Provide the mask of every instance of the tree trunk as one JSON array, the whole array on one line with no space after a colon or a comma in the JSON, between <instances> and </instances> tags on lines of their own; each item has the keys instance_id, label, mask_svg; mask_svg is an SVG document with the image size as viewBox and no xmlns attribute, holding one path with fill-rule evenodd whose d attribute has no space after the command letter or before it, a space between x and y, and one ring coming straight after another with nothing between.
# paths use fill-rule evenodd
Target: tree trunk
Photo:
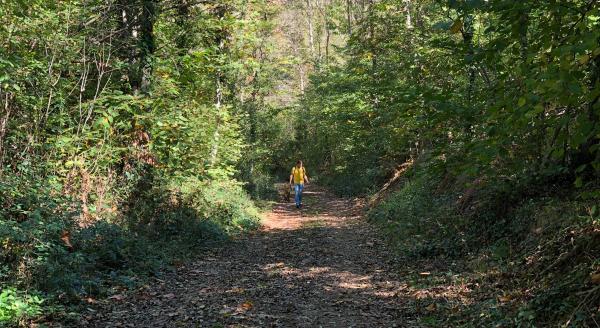
<instances>
[{"instance_id":1,"label":"tree trunk","mask_svg":"<svg viewBox=\"0 0 600 328\"><path fill-rule=\"evenodd\" d=\"M347 31L349 37L352 33L352 23L351 4L351 0L346 0L346 11L347 25Z\"/></svg>"},{"instance_id":2,"label":"tree trunk","mask_svg":"<svg viewBox=\"0 0 600 328\"><path fill-rule=\"evenodd\" d=\"M140 88L142 93L147 94L150 88L152 72L152 57L156 49L154 33L154 24L156 20L156 7L155 0L143 0L140 27L141 36L140 37L140 70L139 74L141 83Z\"/></svg>"},{"instance_id":3,"label":"tree trunk","mask_svg":"<svg viewBox=\"0 0 600 328\"><path fill-rule=\"evenodd\" d=\"M213 142L210 155L210 166L214 167L217 161L218 155L218 149L220 138L221 113L222 101L222 85L221 81L222 77L221 72L218 71L216 81L216 91L215 106L217 118L216 117L215 129L213 135Z\"/></svg>"},{"instance_id":4,"label":"tree trunk","mask_svg":"<svg viewBox=\"0 0 600 328\"><path fill-rule=\"evenodd\" d=\"M470 105L472 100L474 90L474 86L476 74L475 68L472 62L474 54L473 41L474 34L473 29L472 18L469 14L465 16L462 32L463 40L466 46L467 50L467 56L470 57L471 62L468 63L468 77L469 83L468 85L467 100Z\"/></svg>"},{"instance_id":5,"label":"tree trunk","mask_svg":"<svg viewBox=\"0 0 600 328\"><path fill-rule=\"evenodd\" d=\"M179 2L177 5L177 13L176 20L177 24L181 29L176 39L176 45L179 51L179 55L183 56L186 54L189 47L189 34L187 29L188 25L189 17L189 5L188 0L179 0Z\"/></svg>"},{"instance_id":6,"label":"tree trunk","mask_svg":"<svg viewBox=\"0 0 600 328\"><path fill-rule=\"evenodd\" d=\"M138 56L136 48L138 33L136 22L137 19L134 8L135 4L131 4L129 0L118 0L115 13L117 22L118 30L117 38L121 52L120 57L127 61L128 63L126 70L128 81L128 83L132 93L138 93L141 83L138 74L139 69L135 68L138 64Z\"/></svg>"},{"instance_id":7,"label":"tree trunk","mask_svg":"<svg viewBox=\"0 0 600 328\"><path fill-rule=\"evenodd\" d=\"M413 28L411 12L411 6L412 8L411 0L404 0L406 16L406 27L407 29L411 29Z\"/></svg>"},{"instance_id":8,"label":"tree trunk","mask_svg":"<svg viewBox=\"0 0 600 328\"><path fill-rule=\"evenodd\" d=\"M300 88L301 94L303 94L305 93L305 89L304 72L304 68L302 62L299 66L300 84Z\"/></svg>"},{"instance_id":9,"label":"tree trunk","mask_svg":"<svg viewBox=\"0 0 600 328\"><path fill-rule=\"evenodd\" d=\"M523 13L519 19L520 23L520 30L521 28L520 35L520 46L521 60L524 64L525 63L527 59L528 43L528 39L527 34L528 36L529 14L527 13Z\"/></svg>"},{"instance_id":10,"label":"tree trunk","mask_svg":"<svg viewBox=\"0 0 600 328\"><path fill-rule=\"evenodd\" d=\"M10 93L5 93L3 96L0 91L0 96L3 100L4 116L0 122L0 170L3 166L4 156L4 138L7 131L7 127L11 112L11 107L10 105L11 97Z\"/></svg>"},{"instance_id":11,"label":"tree trunk","mask_svg":"<svg viewBox=\"0 0 600 328\"><path fill-rule=\"evenodd\" d=\"M214 167L217 163L220 138L220 128L222 117L222 111L223 93L222 89L223 79L223 74L220 68L216 72L215 83L216 88L215 93L215 100L216 118L215 129L213 135L213 142L210 154L210 166ZM215 39L215 43L218 47L218 55L225 55L225 44L228 34L228 33L223 26L222 29L217 35ZM224 18L228 8L224 5L216 7L214 14L220 20Z\"/></svg>"},{"instance_id":12,"label":"tree trunk","mask_svg":"<svg viewBox=\"0 0 600 328\"><path fill-rule=\"evenodd\" d=\"M329 52L330 38L331 32L327 26L326 29L326 35L325 52L325 61L327 65L329 62Z\"/></svg>"},{"instance_id":13,"label":"tree trunk","mask_svg":"<svg viewBox=\"0 0 600 328\"><path fill-rule=\"evenodd\" d=\"M311 55L311 59L314 60L315 58L315 52L313 24L313 19L312 6L310 0L306 0L307 7L306 10L307 14L306 18L308 27L309 40L309 44Z\"/></svg>"}]
</instances>

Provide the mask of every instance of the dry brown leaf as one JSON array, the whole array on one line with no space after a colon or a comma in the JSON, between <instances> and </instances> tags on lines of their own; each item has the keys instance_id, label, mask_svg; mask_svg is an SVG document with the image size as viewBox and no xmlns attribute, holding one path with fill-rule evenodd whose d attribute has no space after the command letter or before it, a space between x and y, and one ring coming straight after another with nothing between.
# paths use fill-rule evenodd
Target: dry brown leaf
<instances>
[{"instance_id":1,"label":"dry brown leaf","mask_svg":"<svg viewBox=\"0 0 600 328\"><path fill-rule=\"evenodd\" d=\"M120 301L126 298L125 297L125 296L121 294L115 294L117 295L113 295L107 298L110 299Z\"/></svg>"},{"instance_id":2,"label":"dry brown leaf","mask_svg":"<svg viewBox=\"0 0 600 328\"><path fill-rule=\"evenodd\" d=\"M436 311L437 307L435 303L434 303L430 304L430 305L426 307L426 311L427 310L431 312Z\"/></svg>"},{"instance_id":3,"label":"dry brown leaf","mask_svg":"<svg viewBox=\"0 0 600 328\"><path fill-rule=\"evenodd\" d=\"M175 297L176 296L172 293L169 293L162 296L162 297L167 299L171 299Z\"/></svg>"},{"instance_id":4,"label":"dry brown leaf","mask_svg":"<svg viewBox=\"0 0 600 328\"><path fill-rule=\"evenodd\" d=\"M252 309L253 307L253 303L251 301L247 301L245 302L244 302L241 306L243 310L247 311Z\"/></svg>"},{"instance_id":5,"label":"dry brown leaf","mask_svg":"<svg viewBox=\"0 0 600 328\"><path fill-rule=\"evenodd\" d=\"M240 293L240 294L245 292L245 289L240 287L235 287L230 290L233 293Z\"/></svg>"},{"instance_id":6,"label":"dry brown leaf","mask_svg":"<svg viewBox=\"0 0 600 328\"><path fill-rule=\"evenodd\" d=\"M591 282L594 284L600 284L600 273L596 273L591 275Z\"/></svg>"},{"instance_id":7,"label":"dry brown leaf","mask_svg":"<svg viewBox=\"0 0 600 328\"><path fill-rule=\"evenodd\" d=\"M505 296L500 296L498 297L498 301L502 303L510 302L513 298L511 295L503 295Z\"/></svg>"},{"instance_id":8,"label":"dry brown leaf","mask_svg":"<svg viewBox=\"0 0 600 328\"><path fill-rule=\"evenodd\" d=\"M65 230L65 231L62 232L60 239L64 242L65 246L66 246L71 249L73 248L73 246L70 241L70 232Z\"/></svg>"},{"instance_id":9,"label":"dry brown leaf","mask_svg":"<svg viewBox=\"0 0 600 328\"><path fill-rule=\"evenodd\" d=\"M423 276L427 276L432 274L429 272L422 272L420 273L419 274L419 275Z\"/></svg>"}]
</instances>

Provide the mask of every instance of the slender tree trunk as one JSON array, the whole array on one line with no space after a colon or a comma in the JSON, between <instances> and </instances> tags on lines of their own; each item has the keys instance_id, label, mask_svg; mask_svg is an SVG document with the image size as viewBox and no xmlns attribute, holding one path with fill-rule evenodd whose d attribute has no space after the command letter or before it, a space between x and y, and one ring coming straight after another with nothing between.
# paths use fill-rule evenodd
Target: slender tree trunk
<instances>
[{"instance_id":1,"label":"slender tree trunk","mask_svg":"<svg viewBox=\"0 0 600 328\"><path fill-rule=\"evenodd\" d=\"M216 123L215 129L213 135L213 142L210 154L210 166L214 167L217 161L218 155L218 148L220 140L220 128L221 122L222 92L222 81L221 83L222 76L221 72L218 71L216 81L216 91L215 106L217 118L216 119Z\"/></svg>"},{"instance_id":2,"label":"slender tree trunk","mask_svg":"<svg viewBox=\"0 0 600 328\"><path fill-rule=\"evenodd\" d=\"M327 26L326 31L326 35L325 52L325 61L327 65L329 62L329 54L330 38L331 32Z\"/></svg>"},{"instance_id":3,"label":"slender tree trunk","mask_svg":"<svg viewBox=\"0 0 600 328\"><path fill-rule=\"evenodd\" d=\"M140 88L142 93L147 94L150 88L152 72L153 71L152 58L156 49L154 30L154 25L156 18L156 7L155 0L143 0L140 29L141 34L140 57L140 79L141 83Z\"/></svg>"},{"instance_id":4,"label":"slender tree trunk","mask_svg":"<svg viewBox=\"0 0 600 328\"><path fill-rule=\"evenodd\" d=\"M305 63L301 62L298 65L298 71L300 87L300 94L304 94L305 89L304 70L304 64ZM292 49L295 57L300 58L302 58L298 46L300 38L297 39L293 38L292 41Z\"/></svg>"},{"instance_id":5,"label":"slender tree trunk","mask_svg":"<svg viewBox=\"0 0 600 328\"><path fill-rule=\"evenodd\" d=\"M520 40L519 38L520 46L520 50L521 60L524 64L525 63L527 59L528 43L528 34L529 18L529 14L528 12L524 12L520 15L519 19L520 31Z\"/></svg>"},{"instance_id":6,"label":"slender tree trunk","mask_svg":"<svg viewBox=\"0 0 600 328\"><path fill-rule=\"evenodd\" d=\"M262 66L264 62L264 56L262 48L259 47L256 52L254 56L259 64L258 68L254 70L253 74L252 83L252 89L248 111L249 127L249 141L252 146L257 140L257 112L258 106L261 101L259 99L260 87L260 83L259 79Z\"/></svg>"},{"instance_id":7,"label":"slender tree trunk","mask_svg":"<svg viewBox=\"0 0 600 328\"><path fill-rule=\"evenodd\" d=\"M308 27L309 40L309 44L311 55L311 59L314 60L315 58L315 51L314 38L313 17L312 6L310 0L306 0L307 7L306 10L307 14L306 18Z\"/></svg>"},{"instance_id":8,"label":"slender tree trunk","mask_svg":"<svg viewBox=\"0 0 600 328\"><path fill-rule=\"evenodd\" d=\"M179 3L177 5L177 13L176 20L177 24L180 28L179 34L176 39L176 44L179 51L179 55L183 56L187 53L189 46L189 34L187 29L188 25L189 17L189 8L190 4L187 2L190 0L179 0Z\"/></svg>"},{"instance_id":9,"label":"slender tree trunk","mask_svg":"<svg viewBox=\"0 0 600 328\"><path fill-rule=\"evenodd\" d=\"M406 28L408 29L412 29L413 27L412 21L411 10L412 5L411 0L404 0L406 16Z\"/></svg>"},{"instance_id":10,"label":"slender tree trunk","mask_svg":"<svg viewBox=\"0 0 600 328\"><path fill-rule=\"evenodd\" d=\"M138 77L138 70L136 68L138 57L135 45L137 43L138 31L136 25L136 18L132 7L136 4L131 4L129 0L118 0L116 8L118 31L117 37L119 46L122 50L121 57L127 59L128 63L126 72L129 86L134 94L138 92L140 88L140 81Z\"/></svg>"},{"instance_id":11,"label":"slender tree trunk","mask_svg":"<svg viewBox=\"0 0 600 328\"><path fill-rule=\"evenodd\" d=\"M299 66L300 84L300 88L301 94L303 94L305 93L305 89L304 72L304 68L302 62Z\"/></svg>"},{"instance_id":12,"label":"slender tree trunk","mask_svg":"<svg viewBox=\"0 0 600 328\"><path fill-rule=\"evenodd\" d=\"M369 42L368 42L371 53L372 70L374 72L377 66L377 60L374 37L375 38L374 22L373 21L374 17L373 13L374 9L374 0L369 0L368 15L369 19L368 24L368 34Z\"/></svg>"},{"instance_id":13,"label":"slender tree trunk","mask_svg":"<svg viewBox=\"0 0 600 328\"><path fill-rule=\"evenodd\" d=\"M223 92L222 86L224 75L219 67L215 79L215 100L216 118L215 129L213 135L213 142L210 154L210 166L213 167L217 164L220 138L220 125L221 127L223 112L222 114ZM225 44L228 33L223 26L222 29L217 35L215 42L218 47L218 55L225 55ZM225 17L228 8L224 5L215 8L215 15L219 20Z\"/></svg>"},{"instance_id":14,"label":"slender tree trunk","mask_svg":"<svg viewBox=\"0 0 600 328\"><path fill-rule=\"evenodd\" d=\"M473 30L472 18L470 15L466 15L464 22L462 33L463 39L467 49L467 55L473 60L474 53L473 42L474 33ZM468 64L468 85L467 100L470 105L473 96L476 72L475 68L472 62Z\"/></svg>"},{"instance_id":15,"label":"slender tree trunk","mask_svg":"<svg viewBox=\"0 0 600 328\"><path fill-rule=\"evenodd\" d=\"M11 97L10 93L6 93L3 95L0 91L0 96L3 101L4 112L4 116L0 122L0 170L3 166L4 158L4 138L7 131L7 127L11 112L10 101L11 101Z\"/></svg>"},{"instance_id":16,"label":"slender tree trunk","mask_svg":"<svg viewBox=\"0 0 600 328\"><path fill-rule=\"evenodd\" d=\"M351 1L353 0L346 0L346 10L347 26L348 24L347 29L348 36L350 36L352 33L352 20L351 5Z\"/></svg>"},{"instance_id":17,"label":"slender tree trunk","mask_svg":"<svg viewBox=\"0 0 600 328\"><path fill-rule=\"evenodd\" d=\"M467 63L467 70L468 80L467 91L466 106L472 107L473 94L475 89L476 70L472 61L474 56L473 39L474 35L472 22L472 18L470 14L466 14L464 18L463 25L461 32L466 49L466 56L472 59ZM471 114L464 115L463 131L467 137L470 138L472 127L473 115L471 110Z\"/></svg>"}]
</instances>

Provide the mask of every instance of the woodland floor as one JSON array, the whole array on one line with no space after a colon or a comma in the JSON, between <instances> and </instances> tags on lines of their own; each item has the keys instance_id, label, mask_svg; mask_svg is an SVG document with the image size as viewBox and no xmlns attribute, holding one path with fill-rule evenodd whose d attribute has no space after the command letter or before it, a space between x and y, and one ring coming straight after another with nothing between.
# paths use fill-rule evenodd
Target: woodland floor
<instances>
[{"instance_id":1,"label":"woodland floor","mask_svg":"<svg viewBox=\"0 0 600 328\"><path fill-rule=\"evenodd\" d=\"M410 287L400 273L406 269L394 269L393 256L374 227L364 221L362 203L358 200L339 198L315 186L308 186L304 194L305 206L302 211L296 209L293 202L276 204L271 213L266 216L260 231L237 239L221 248L213 250L201 258L181 266L152 285L130 294L109 299L103 303L80 324L93 327L412 327L419 326L415 302L418 292Z\"/></svg>"}]
</instances>

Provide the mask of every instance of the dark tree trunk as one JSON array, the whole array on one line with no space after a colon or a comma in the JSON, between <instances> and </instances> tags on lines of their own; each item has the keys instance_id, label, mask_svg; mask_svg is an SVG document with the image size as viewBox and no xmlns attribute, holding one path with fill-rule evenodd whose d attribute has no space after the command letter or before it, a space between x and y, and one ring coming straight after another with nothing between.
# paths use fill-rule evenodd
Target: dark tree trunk
<instances>
[{"instance_id":1,"label":"dark tree trunk","mask_svg":"<svg viewBox=\"0 0 600 328\"><path fill-rule=\"evenodd\" d=\"M140 25L140 56L139 60L140 64L140 70L139 74L141 83L140 88L142 93L148 93L150 88L152 72L152 57L156 49L154 30L154 24L156 20L156 0L143 0L142 5L142 11Z\"/></svg>"},{"instance_id":2,"label":"dark tree trunk","mask_svg":"<svg viewBox=\"0 0 600 328\"><path fill-rule=\"evenodd\" d=\"M176 39L176 45L178 49L180 56L184 56L187 52L190 45L188 25L189 25L189 15L190 13L188 0L179 0L177 7L177 11L176 22L180 29L180 31Z\"/></svg>"}]
</instances>

